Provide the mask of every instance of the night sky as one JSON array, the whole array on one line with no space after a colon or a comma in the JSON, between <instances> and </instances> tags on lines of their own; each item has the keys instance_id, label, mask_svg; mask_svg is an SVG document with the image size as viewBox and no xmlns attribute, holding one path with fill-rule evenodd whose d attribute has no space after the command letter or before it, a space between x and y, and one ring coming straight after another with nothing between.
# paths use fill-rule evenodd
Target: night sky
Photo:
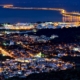
<instances>
[{"instance_id":1,"label":"night sky","mask_svg":"<svg viewBox=\"0 0 80 80\"><path fill-rule=\"evenodd\" d=\"M54 12L53 10L53 12L49 11L30 11L26 10L28 11L20 10L16 10L2 9L0 6L0 22L5 22L3 21L7 22L5 21L12 22L10 21L14 22L21 21L21 22L30 21L43 21L41 20L46 21L61 21L61 16L58 12ZM20 6L25 7L23 6L28 7L49 7L58 8L62 8L67 9L65 10L72 12L70 11L74 11L78 12L76 11L80 12L80 0L0 0L0 4L14 4L14 6Z\"/></svg>"}]
</instances>

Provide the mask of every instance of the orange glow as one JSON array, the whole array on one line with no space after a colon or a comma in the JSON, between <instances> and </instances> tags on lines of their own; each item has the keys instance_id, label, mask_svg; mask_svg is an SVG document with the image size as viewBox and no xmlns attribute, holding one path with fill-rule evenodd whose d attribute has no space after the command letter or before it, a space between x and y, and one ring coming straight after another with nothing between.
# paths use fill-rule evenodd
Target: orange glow
<instances>
[{"instance_id":1,"label":"orange glow","mask_svg":"<svg viewBox=\"0 0 80 80\"><path fill-rule=\"evenodd\" d=\"M5 50L0 47L1 54L6 55L4 56L9 56L13 58L17 58L15 57L10 54Z\"/></svg>"}]
</instances>

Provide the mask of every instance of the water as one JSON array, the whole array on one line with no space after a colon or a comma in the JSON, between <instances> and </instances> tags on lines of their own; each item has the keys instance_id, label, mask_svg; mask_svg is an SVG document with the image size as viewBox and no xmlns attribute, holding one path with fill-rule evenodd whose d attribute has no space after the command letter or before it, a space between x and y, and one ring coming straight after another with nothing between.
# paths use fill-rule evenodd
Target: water
<instances>
[{"instance_id":1,"label":"water","mask_svg":"<svg viewBox=\"0 0 80 80\"><path fill-rule=\"evenodd\" d=\"M22 22L32 22L43 21L41 22L46 21L62 21L62 16L59 12L55 11L48 11L34 10L18 10L4 9L0 7L0 23L7 22L13 23ZM21 0L3 0L5 1L0 0L0 4L9 4L7 3L12 4L14 4L16 6L20 6L25 7L23 6L28 7L46 7L59 8L63 8L67 10L68 11L80 11L79 6L80 8L79 2L80 4L79 0L75 1L77 0L70 1L72 0L65 0L67 1L61 0L43 0L45 1L41 0L38 1L34 0L27 0L29 1L23 0L25 1Z\"/></svg>"},{"instance_id":2,"label":"water","mask_svg":"<svg viewBox=\"0 0 80 80\"><path fill-rule=\"evenodd\" d=\"M62 20L61 17L62 16L59 12L55 11L48 11L34 10L18 10L4 9L0 8L0 23L5 22L15 23L18 22L31 22L44 21L61 21Z\"/></svg>"}]
</instances>

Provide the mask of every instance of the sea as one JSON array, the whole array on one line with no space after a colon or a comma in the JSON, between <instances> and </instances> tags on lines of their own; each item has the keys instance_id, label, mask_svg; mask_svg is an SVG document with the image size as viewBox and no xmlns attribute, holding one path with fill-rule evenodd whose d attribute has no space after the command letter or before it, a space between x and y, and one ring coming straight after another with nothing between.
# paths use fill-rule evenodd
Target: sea
<instances>
[{"instance_id":1,"label":"sea","mask_svg":"<svg viewBox=\"0 0 80 80\"><path fill-rule=\"evenodd\" d=\"M21 22L35 22L42 21L40 22L49 21L60 21L63 19L61 18L62 16L59 12L53 11L49 11L35 10L18 10L6 9L0 8L0 21L1 23L6 22L12 23Z\"/></svg>"},{"instance_id":2,"label":"sea","mask_svg":"<svg viewBox=\"0 0 80 80\"><path fill-rule=\"evenodd\" d=\"M17 10L13 9L15 10L9 9L3 9L1 6L0 8L0 23L11 23L26 22L39 22L37 21L43 22L47 21L58 22L62 21L62 15L57 11L50 11L46 10L48 11L40 10ZM36 4L28 4L30 3L26 4L16 3L18 4L14 4L14 6L27 7L45 7L50 8L48 7L55 8L63 8L67 10L68 11L79 11L79 8L78 8L74 6L70 6L69 4L69 7L67 3L66 6L58 4L54 5L56 4L53 4L49 5L51 4L45 5L47 4L43 4L39 5L41 4L38 5L38 3Z\"/></svg>"}]
</instances>

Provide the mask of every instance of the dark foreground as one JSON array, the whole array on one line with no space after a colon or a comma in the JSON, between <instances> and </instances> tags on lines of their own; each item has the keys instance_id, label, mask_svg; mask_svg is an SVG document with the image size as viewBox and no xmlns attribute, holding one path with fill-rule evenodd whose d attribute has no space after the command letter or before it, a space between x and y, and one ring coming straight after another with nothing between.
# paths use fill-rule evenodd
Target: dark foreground
<instances>
[{"instance_id":1,"label":"dark foreground","mask_svg":"<svg viewBox=\"0 0 80 80\"><path fill-rule=\"evenodd\" d=\"M5 80L80 80L80 66L79 66L77 67L75 68L77 69L72 69L64 71L59 71L55 72L55 71L48 73L42 73L36 74L32 74L25 78L11 77L13 78L7 79ZM80 27L78 28L74 28L64 29L66 28L62 29L55 29L57 30L48 29L44 30L46 29L40 30L36 33L37 36L38 34L38 36L42 35L51 36L53 34L57 35L60 37L52 40L51 41L51 42L56 44L63 43L80 43ZM73 61L77 64L79 64L80 62L80 58L76 57L73 58L68 56L69 57L63 57L62 59L66 61L72 61L73 63ZM36 35L34 33L29 33L34 35ZM5 59L4 57L3 61Z\"/></svg>"},{"instance_id":2,"label":"dark foreground","mask_svg":"<svg viewBox=\"0 0 80 80\"><path fill-rule=\"evenodd\" d=\"M80 27L76 27L78 28L75 27L74 28L70 28L56 29L42 29L37 31L36 34L37 35L40 36L41 35L45 35L49 37L54 34L54 35L58 35L59 37L52 40L50 40L54 43L71 43L80 42ZM28 34L34 35L35 35L35 34L31 33Z\"/></svg>"},{"instance_id":3,"label":"dark foreground","mask_svg":"<svg viewBox=\"0 0 80 80\"><path fill-rule=\"evenodd\" d=\"M74 69L76 70L71 69L73 70L60 71L48 73L44 73L36 74L29 75L28 77L24 78L20 78L16 77L8 79L5 80L80 80L80 69Z\"/></svg>"}]
</instances>

